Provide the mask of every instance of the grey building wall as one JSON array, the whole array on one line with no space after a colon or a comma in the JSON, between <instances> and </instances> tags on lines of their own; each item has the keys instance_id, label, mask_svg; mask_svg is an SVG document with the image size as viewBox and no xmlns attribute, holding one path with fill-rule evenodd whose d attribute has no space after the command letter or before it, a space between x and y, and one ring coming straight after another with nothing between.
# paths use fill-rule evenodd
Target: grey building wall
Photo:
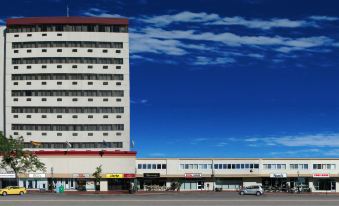
<instances>
[{"instance_id":1,"label":"grey building wall","mask_svg":"<svg viewBox=\"0 0 339 206\"><path fill-rule=\"evenodd\" d=\"M4 54L5 36L4 32L5 28L4 26L0 26L0 131L4 131L4 114L5 116L4 109L4 68L5 56Z\"/></svg>"}]
</instances>

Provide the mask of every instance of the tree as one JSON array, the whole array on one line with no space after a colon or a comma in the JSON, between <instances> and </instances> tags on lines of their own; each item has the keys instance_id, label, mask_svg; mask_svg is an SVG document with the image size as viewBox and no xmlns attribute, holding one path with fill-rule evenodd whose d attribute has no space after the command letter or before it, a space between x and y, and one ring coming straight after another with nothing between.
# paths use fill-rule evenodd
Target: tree
<instances>
[{"instance_id":1,"label":"tree","mask_svg":"<svg viewBox=\"0 0 339 206\"><path fill-rule=\"evenodd\" d=\"M39 158L32 152L24 149L24 141L23 137L15 138L11 137L7 138L0 132L0 153L2 157L0 164L1 168L10 168L14 172L17 179L17 184L19 184L19 179L18 175L23 173L41 171L45 172L46 170L45 164L39 160Z\"/></svg>"},{"instance_id":2,"label":"tree","mask_svg":"<svg viewBox=\"0 0 339 206\"><path fill-rule=\"evenodd\" d=\"M95 177L95 187L96 191L100 190L100 182L102 175L102 165L101 165L97 167L96 168L96 169L94 173L91 175Z\"/></svg>"}]
</instances>

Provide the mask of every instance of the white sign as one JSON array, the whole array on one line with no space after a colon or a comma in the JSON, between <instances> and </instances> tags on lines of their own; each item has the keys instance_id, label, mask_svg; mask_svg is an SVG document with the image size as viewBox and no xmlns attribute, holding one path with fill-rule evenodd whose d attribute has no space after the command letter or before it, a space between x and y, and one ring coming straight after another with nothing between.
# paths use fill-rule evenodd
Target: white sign
<instances>
[{"instance_id":1,"label":"white sign","mask_svg":"<svg viewBox=\"0 0 339 206\"><path fill-rule=\"evenodd\" d=\"M185 173L185 177L188 178L197 178L202 176L202 174L200 173Z\"/></svg>"},{"instance_id":2,"label":"white sign","mask_svg":"<svg viewBox=\"0 0 339 206\"><path fill-rule=\"evenodd\" d=\"M15 174L8 174L0 173L0 178L15 178Z\"/></svg>"},{"instance_id":3,"label":"white sign","mask_svg":"<svg viewBox=\"0 0 339 206\"><path fill-rule=\"evenodd\" d=\"M287 178L287 174L285 173L273 173L275 174L270 174L270 177L273 178Z\"/></svg>"},{"instance_id":4,"label":"white sign","mask_svg":"<svg viewBox=\"0 0 339 206\"><path fill-rule=\"evenodd\" d=\"M31 173L27 176L29 176L29 178L45 178L46 176L46 174L39 174Z\"/></svg>"},{"instance_id":5,"label":"white sign","mask_svg":"<svg viewBox=\"0 0 339 206\"><path fill-rule=\"evenodd\" d=\"M326 173L317 173L313 174L313 177L316 178L329 178L330 176L330 174Z\"/></svg>"}]
</instances>

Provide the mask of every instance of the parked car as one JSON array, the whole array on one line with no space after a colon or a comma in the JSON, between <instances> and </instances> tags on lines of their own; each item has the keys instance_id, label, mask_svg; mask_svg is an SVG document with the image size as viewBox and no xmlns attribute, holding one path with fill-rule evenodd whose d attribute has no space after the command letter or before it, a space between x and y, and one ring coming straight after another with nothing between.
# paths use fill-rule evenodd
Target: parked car
<instances>
[{"instance_id":1,"label":"parked car","mask_svg":"<svg viewBox=\"0 0 339 206\"><path fill-rule=\"evenodd\" d=\"M2 189L0 189L0 195L4 196L9 195L22 195L27 193L27 191L25 187L11 186L7 186L9 187L6 187Z\"/></svg>"},{"instance_id":2,"label":"parked car","mask_svg":"<svg viewBox=\"0 0 339 206\"><path fill-rule=\"evenodd\" d=\"M252 186L249 186L242 188L239 192L240 195L251 194L259 196L264 194L264 190L263 190L262 186L256 185Z\"/></svg>"}]
</instances>

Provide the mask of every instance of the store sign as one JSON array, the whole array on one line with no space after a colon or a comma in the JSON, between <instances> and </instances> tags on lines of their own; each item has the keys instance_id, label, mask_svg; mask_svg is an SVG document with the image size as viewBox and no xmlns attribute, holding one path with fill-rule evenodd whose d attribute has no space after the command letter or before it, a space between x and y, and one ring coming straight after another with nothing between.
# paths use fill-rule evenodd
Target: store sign
<instances>
[{"instance_id":1,"label":"store sign","mask_svg":"<svg viewBox=\"0 0 339 206\"><path fill-rule=\"evenodd\" d=\"M46 174L39 174L31 173L27 176L30 178L46 178Z\"/></svg>"},{"instance_id":2,"label":"store sign","mask_svg":"<svg viewBox=\"0 0 339 206\"><path fill-rule=\"evenodd\" d=\"M329 178L330 176L330 174L326 173L317 173L313 174L313 177L316 178Z\"/></svg>"},{"instance_id":3,"label":"store sign","mask_svg":"<svg viewBox=\"0 0 339 206\"><path fill-rule=\"evenodd\" d=\"M124 174L107 174L106 173L105 178L124 178Z\"/></svg>"},{"instance_id":4,"label":"store sign","mask_svg":"<svg viewBox=\"0 0 339 206\"><path fill-rule=\"evenodd\" d=\"M124 174L124 178L135 178L137 176L134 174Z\"/></svg>"},{"instance_id":5,"label":"store sign","mask_svg":"<svg viewBox=\"0 0 339 206\"><path fill-rule=\"evenodd\" d=\"M15 174L11 173L0 173L0 178L15 178Z\"/></svg>"},{"instance_id":6,"label":"store sign","mask_svg":"<svg viewBox=\"0 0 339 206\"><path fill-rule=\"evenodd\" d=\"M200 173L185 173L185 177L188 178L198 178L202 176L202 174Z\"/></svg>"},{"instance_id":7,"label":"store sign","mask_svg":"<svg viewBox=\"0 0 339 206\"><path fill-rule=\"evenodd\" d=\"M271 175L270 173L270 178L287 178L287 174L285 173L272 173Z\"/></svg>"},{"instance_id":8,"label":"store sign","mask_svg":"<svg viewBox=\"0 0 339 206\"><path fill-rule=\"evenodd\" d=\"M142 175L146 178L159 178L160 177L160 173L145 173Z\"/></svg>"},{"instance_id":9,"label":"store sign","mask_svg":"<svg viewBox=\"0 0 339 206\"><path fill-rule=\"evenodd\" d=\"M74 173L73 176L73 178L89 178L90 176L90 174L84 173Z\"/></svg>"}]
</instances>

